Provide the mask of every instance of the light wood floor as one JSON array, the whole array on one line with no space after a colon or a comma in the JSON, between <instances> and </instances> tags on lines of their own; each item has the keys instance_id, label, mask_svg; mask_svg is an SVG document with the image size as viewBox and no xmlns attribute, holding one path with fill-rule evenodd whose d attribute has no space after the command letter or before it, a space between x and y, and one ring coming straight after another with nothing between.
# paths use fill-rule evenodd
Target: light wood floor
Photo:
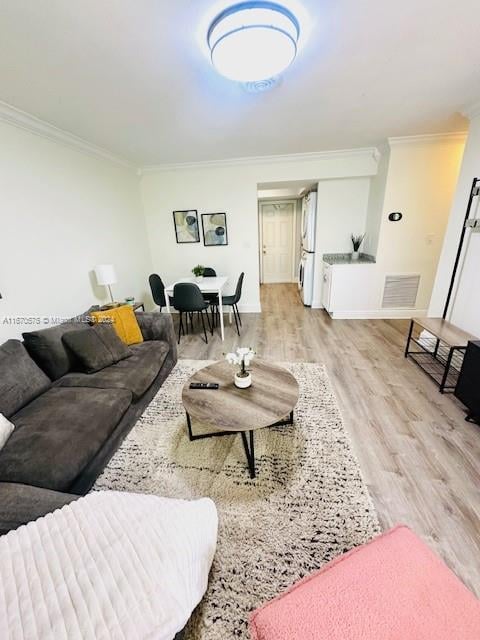
<instances>
[{"instance_id":1,"label":"light wood floor","mask_svg":"<svg viewBox=\"0 0 480 640\"><path fill-rule=\"evenodd\" d=\"M199 334L183 338L179 348L179 358L217 359L236 346L252 346L265 358L277 361L317 361L325 363L336 392L346 427L351 435L357 455L383 527L387 528L396 523L406 523L443 556L446 562L476 594L480 597L480 426L465 422L463 406L451 395L441 395L431 380L413 363L403 357L408 320L331 320L325 311L306 309L300 302L295 285L262 285L262 314L243 314L242 336L238 339L234 325L226 325L226 339L223 344L216 334L206 346Z\"/></svg>"}]
</instances>

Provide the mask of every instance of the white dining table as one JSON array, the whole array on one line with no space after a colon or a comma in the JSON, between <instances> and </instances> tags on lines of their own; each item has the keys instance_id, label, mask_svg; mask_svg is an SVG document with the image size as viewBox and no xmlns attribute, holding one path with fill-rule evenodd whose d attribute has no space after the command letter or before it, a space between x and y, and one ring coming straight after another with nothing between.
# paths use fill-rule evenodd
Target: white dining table
<instances>
[{"instance_id":1,"label":"white dining table","mask_svg":"<svg viewBox=\"0 0 480 640\"><path fill-rule=\"evenodd\" d=\"M180 279L166 287L165 288L166 308L168 313L171 313L169 298L173 295L174 286L179 283L190 282L197 285L202 293L214 293L218 294L221 336L222 341L224 341L224 325L223 310L222 297L224 289L228 281L228 277L222 276L218 276L216 277L205 277L198 279L191 277Z\"/></svg>"}]
</instances>

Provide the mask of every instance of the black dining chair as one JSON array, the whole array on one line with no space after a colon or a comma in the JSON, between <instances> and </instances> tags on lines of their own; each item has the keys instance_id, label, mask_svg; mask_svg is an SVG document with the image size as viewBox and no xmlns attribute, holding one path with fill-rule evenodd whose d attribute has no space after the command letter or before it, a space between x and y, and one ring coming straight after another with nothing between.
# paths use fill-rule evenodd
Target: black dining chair
<instances>
[{"instance_id":1,"label":"black dining chair","mask_svg":"<svg viewBox=\"0 0 480 640\"><path fill-rule=\"evenodd\" d=\"M222 306L231 306L234 316L238 335L240 336L240 331L239 326L243 326L238 308L238 303L241 297L244 277L244 272L242 272L239 277L237 282L236 289L234 294L229 296L222 296ZM218 316L219 313L218 300L217 303L213 303L215 308L213 316Z\"/></svg>"},{"instance_id":2,"label":"black dining chair","mask_svg":"<svg viewBox=\"0 0 480 640\"><path fill-rule=\"evenodd\" d=\"M166 306L165 286L161 278L158 274L151 274L149 277L149 283L153 299L156 305L160 306L160 313L162 310L162 308ZM172 306L173 304L173 298L169 296L169 301Z\"/></svg>"},{"instance_id":3,"label":"black dining chair","mask_svg":"<svg viewBox=\"0 0 480 640\"><path fill-rule=\"evenodd\" d=\"M182 283L178 283L174 285L173 300L174 307L180 314L178 337L178 343L180 343L181 334L185 335L188 330L188 322L189 316L192 331L193 333L193 314L196 312L200 315L206 343L208 344L208 340L207 335L204 317L204 312L208 309L209 303L205 301L199 287L193 283L186 282ZM213 335L213 331L208 313L206 313L209 329ZM185 327L183 321L184 313L185 315Z\"/></svg>"},{"instance_id":4,"label":"black dining chair","mask_svg":"<svg viewBox=\"0 0 480 640\"><path fill-rule=\"evenodd\" d=\"M203 296L205 300L212 306L212 323L214 318L213 313L214 304L218 304L218 295L215 293L204 293ZM210 267L204 267L203 278L216 277L217 275L216 270Z\"/></svg>"}]
</instances>

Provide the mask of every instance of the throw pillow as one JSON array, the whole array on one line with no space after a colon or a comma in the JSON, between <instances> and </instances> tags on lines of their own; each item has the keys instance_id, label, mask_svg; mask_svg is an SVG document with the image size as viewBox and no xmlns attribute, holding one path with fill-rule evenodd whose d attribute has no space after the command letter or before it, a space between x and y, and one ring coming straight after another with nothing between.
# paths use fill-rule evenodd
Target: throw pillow
<instances>
[{"instance_id":1,"label":"throw pillow","mask_svg":"<svg viewBox=\"0 0 480 640\"><path fill-rule=\"evenodd\" d=\"M143 342L143 337L133 308L129 305L125 305L102 311L95 311L90 314L95 323L108 323L112 324L118 336L125 344L130 345Z\"/></svg>"},{"instance_id":2,"label":"throw pillow","mask_svg":"<svg viewBox=\"0 0 480 640\"><path fill-rule=\"evenodd\" d=\"M81 332L74 331L69 333L64 333L63 340L66 345L74 354L82 370L87 373L94 373L130 356L132 351L122 342L110 324L97 324L88 330Z\"/></svg>"},{"instance_id":3,"label":"throw pillow","mask_svg":"<svg viewBox=\"0 0 480 640\"><path fill-rule=\"evenodd\" d=\"M47 375L41 370L30 356L22 343L18 340L11 339L0 346L0 413L9 418L36 397L45 391L51 386L51 382Z\"/></svg>"},{"instance_id":4,"label":"throw pillow","mask_svg":"<svg viewBox=\"0 0 480 640\"><path fill-rule=\"evenodd\" d=\"M10 436L14 429L14 424L9 421L4 415L0 413L0 450L2 449Z\"/></svg>"},{"instance_id":5,"label":"throw pillow","mask_svg":"<svg viewBox=\"0 0 480 640\"><path fill-rule=\"evenodd\" d=\"M89 325L84 321L77 322L67 322L42 330L22 333L25 345L30 355L35 361L52 380L56 380L66 374L74 368L74 361L71 354L67 351L62 341L62 336L67 332L87 330Z\"/></svg>"}]
</instances>

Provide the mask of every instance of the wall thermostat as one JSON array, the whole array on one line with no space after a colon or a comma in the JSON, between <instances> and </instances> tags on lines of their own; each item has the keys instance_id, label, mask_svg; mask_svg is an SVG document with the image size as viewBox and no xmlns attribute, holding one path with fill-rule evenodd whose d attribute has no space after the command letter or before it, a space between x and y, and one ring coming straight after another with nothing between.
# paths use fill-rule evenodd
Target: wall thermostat
<instances>
[{"instance_id":1,"label":"wall thermostat","mask_svg":"<svg viewBox=\"0 0 480 640\"><path fill-rule=\"evenodd\" d=\"M403 214L400 212L393 212L389 214L388 219L391 221L395 222L399 221L403 218Z\"/></svg>"}]
</instances>

